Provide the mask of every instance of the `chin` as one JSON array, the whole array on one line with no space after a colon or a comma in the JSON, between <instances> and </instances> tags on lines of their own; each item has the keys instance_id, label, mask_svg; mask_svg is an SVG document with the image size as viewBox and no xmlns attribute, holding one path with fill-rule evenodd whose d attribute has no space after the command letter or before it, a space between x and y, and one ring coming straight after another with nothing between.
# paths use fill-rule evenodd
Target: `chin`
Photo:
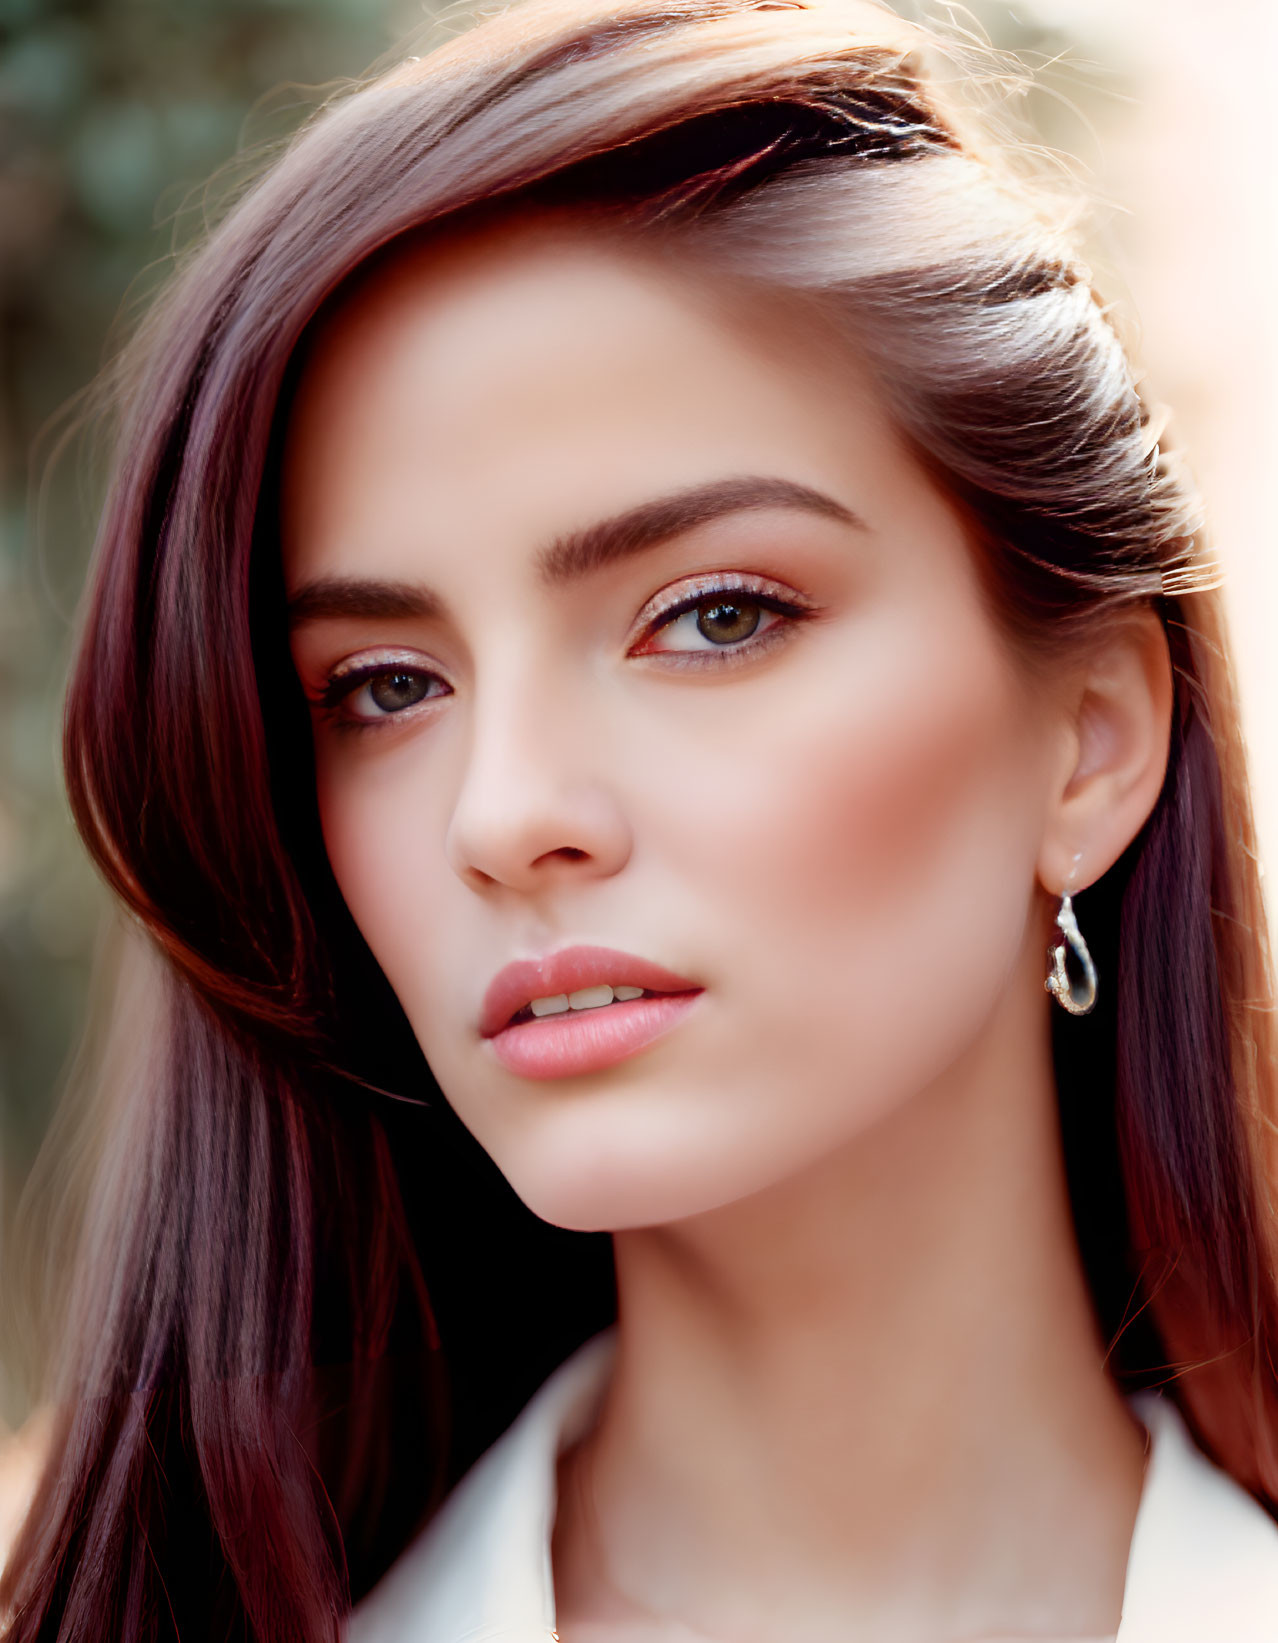
<instances>
[{"instance_id":1,"label":"chin","mask_svg":"<svg viewBox=\"0 0 1278 1643\"><path fill-rule=\"evenodd\" d=\"M642 1127L643 1134L620 1135L615 1127L604 1137L587 1125L572 1134L542 1135L532 1144L493 1154L508 1181L527 1207L543 1220L568 1230L616 1232L673 1223L704 1214L776 1184L776 1149L756 1149L762 1156L732 1158L724 1136L713 1145L706 1136L673 1135L656 1124Z\"/></svg>"},{"instance_id":2,"label":"chin","mask_svg":"<svg viewBox=\"0 0 1278 1643\"><path fill-rule=\"evenodd\" d=\"M512 1187L532 1212L549 1223L564 1229L585 1232L616 1232L679 1220L710 1206L659 1171L630 1166L604 1167L565 1163L558 1167L529 1167L526 1160L505 1173Z\"/></svg>"},{"instance_id":3,"label":"chin","mask_svg":"<svg viewBox=\"0 0 1278 1643\"><path fill-rule=\"evenodd\" d=\"M565 1183L554 1190L519 1192L520 1197L539 1219L569 1231L621 1233L630 1230L672 1224L722 1206L717 1202L709 1202L672 1194L657 1183L634 1183L619 1192L601 1192L596 1182Z\"/></svg>"}]
</instances>

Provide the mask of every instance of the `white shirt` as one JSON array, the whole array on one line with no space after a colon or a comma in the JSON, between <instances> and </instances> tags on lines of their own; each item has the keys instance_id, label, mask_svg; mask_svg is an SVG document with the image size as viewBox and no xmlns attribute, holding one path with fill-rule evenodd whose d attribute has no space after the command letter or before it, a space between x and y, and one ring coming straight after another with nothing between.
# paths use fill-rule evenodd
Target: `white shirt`
<instances>
[{"instance_id":1,"label":"white shirt","mask_svg":"<svg viewBox=\"0 0 1278 1643\"><path fill-rule=\"evenodd\" d=\"M589 1428L597 1413L615 1345L614 1329L593 1337L551 1375L512 1424L457 1485L433 1519L349 1619L348 1643L545 1643L557 1635L551 1557L558 1456ZM1132 1410L1150 1433L1151 1445L1128 1561L1118 1643L1278 1643L1278 1526L1245 1491L1197 1450L1174 1404L1156 1394L1133 1397Z\"/></svg>"}]
</instances>

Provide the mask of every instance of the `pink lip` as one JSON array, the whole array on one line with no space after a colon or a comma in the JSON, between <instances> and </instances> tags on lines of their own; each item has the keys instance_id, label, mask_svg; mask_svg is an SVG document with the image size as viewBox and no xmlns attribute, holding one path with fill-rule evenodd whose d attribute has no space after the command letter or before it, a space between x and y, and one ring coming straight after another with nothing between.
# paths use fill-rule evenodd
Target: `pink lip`
<instances>
[{"instance_id":1,"label":"pink lip","mask_svg":"<svg viewBox=\"0 0 1278 1643\"><path fill-rule=\"evenodd\" d=\"M543 1080L592 1073L630 1057L675 1026L703 995L700 989L615 1002L598 1008L560 1013L508 1026L488 1040L493 1055L508 1070L527 1079Z\"/></svg>"},{"instance_id":2,"label":"pink lip","mask_svg":"<svg viewBox=\"0 0 1278 1643\"><path fill-rule=\"evenodd\" d=\"M493 1038L505 1029L513 1016L534 998L551 997L599 984L636 986L659 993L701 992L699 984L649 961L621 951L595 946L578 945L563 949L539 959L513 962L498 972L485 993L478 1027L483 1038Z\"/></svg>"}]
</instances>

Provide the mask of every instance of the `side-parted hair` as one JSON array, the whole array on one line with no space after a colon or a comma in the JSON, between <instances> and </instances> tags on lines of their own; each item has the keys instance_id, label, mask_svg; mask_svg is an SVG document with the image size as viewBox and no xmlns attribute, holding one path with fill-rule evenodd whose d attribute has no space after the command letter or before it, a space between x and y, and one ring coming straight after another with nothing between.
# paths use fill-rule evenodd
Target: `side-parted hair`
<instances>
[{"instance_id":1,"label":"side-parted hair","mask_svg":"<svg viewBox=\"0 0 1278 1643\"><path fill-rule=\"evenodd\" d=\"M525 1210L450 1112L332 882L319 835L306 713L287 659L277 534L280 435L307 327L355 273L402 238L505 209L571 210L822 305L875 373L899 429L965 517L992 610L1027 667L1048 666L1142 605L1162 616L1175 669L1174 717L1167 777L1151 817L1120 862L1078 902L1105 983L1094 1015L1057 1021L1054 1045L1064 1147L1079 1243L1111 1365L1121 1387L1166 1386L1208 1454L1278 1514L1278 1294L1275 1277L1278 1087L1272 983L1239 723L1213 567L1195 509L1073 242L1059 192L1029 176L1017 147L991 139L969 90L982 73L959 43L909 24L872 0L528 0L361 84L320 111L179 269L117 370L117 449L66 707L64 766L76 823L150 959L147 1040L114 1104L60 1328L57 1443L0 1592L12 1643L322 1642L556 1361L613 1315L608 1239L548 1229Z\"/></svg>"}]
</instances>

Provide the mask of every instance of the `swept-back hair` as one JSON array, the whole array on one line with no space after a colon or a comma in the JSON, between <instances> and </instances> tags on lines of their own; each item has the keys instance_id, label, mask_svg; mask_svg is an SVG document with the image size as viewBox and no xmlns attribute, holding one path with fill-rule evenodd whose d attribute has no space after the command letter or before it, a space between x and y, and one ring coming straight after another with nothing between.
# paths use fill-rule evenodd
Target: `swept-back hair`
<instances>
[{"instance_id":1,"label":"swept-back hair","mask_svg":"<svg viewBox=\"0 0 1278 1643\"><path fill-rule=\"evenodd\" d=\"M1166 1383L1207 1452L1273 1510L1278 1508L1273 1211L1276 1100L1271 981L1238 719L1214 580L1194 508L1066 231L1060 207L980 125L963 50L865 0L530 0L374 77L318 114L178 271L119 372L118 455L96 551L66 712L67 788L87 846L151 953L156 1018L113 1111L64 1320L57 1445L6 1580L13 1642L219 1638L321 1643L554 1362L612 1314L608 1240L546 1229L521 1207L448 1110L331 881L318 832L307 724L286 656L275 526L279 441L299 340L353 272L402 236L510 205L579 210L828 306L877 377L902 432L966 516L991 606L1029 666L1046 665L1140 604L1160 613L1174 659L1174 719L1167 778L1148 825L1078 908L1107 982L1093 1017L1059 1022L1055 1047L1064 1143L1079 1242L1114 1371L1123 1387Z\"/></svg>"}]
</instances>

